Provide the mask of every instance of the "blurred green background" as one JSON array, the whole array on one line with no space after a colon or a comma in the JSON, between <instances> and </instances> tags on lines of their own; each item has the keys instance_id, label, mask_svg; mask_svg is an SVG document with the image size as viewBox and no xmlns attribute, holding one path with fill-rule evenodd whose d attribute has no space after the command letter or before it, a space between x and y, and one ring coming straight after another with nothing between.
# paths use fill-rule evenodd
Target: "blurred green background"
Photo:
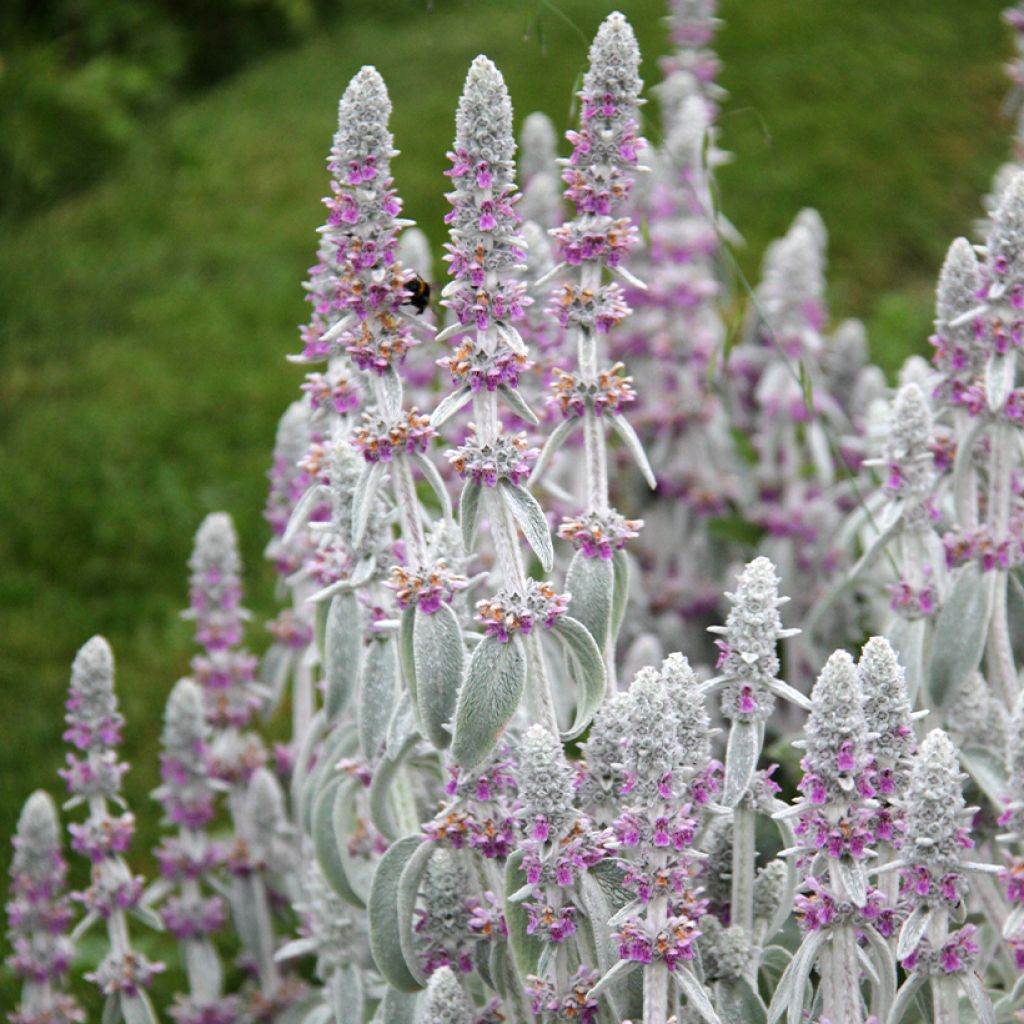
<instances>
[{"instance_id":1,"label":"blurred green background","mask_svg":"<svg viewBox=\"0 0 1024 1024\"><path fill-rule=\"evenodd\" d=\"M439 248L443 235L443 172L459 88L472 56L486 51L506 74L518 118L541 108L564 130L591 36L613 2L568 0L9 0L0 16L0 759L0 837L10 835L20 804L34 786L53 786L61 755L62 697L73 652L95 631L108 635L119 658L119 688L128 723L129 795L140 817L151 821L161 704L190 657L189 629L180 619L192 533L205 513L224 508L236 518L247 564L254 647L264 646L259 621L273 611L271 570L262 563L265 476L276 420L297 389L302 371L283 362L307 313L300 284L313 255L337 99L361 63L376 63L393 93L397 183L407 208ZM1005 0L721 0L723 83L730 93L721 118L722 142L736 157L720 174L722 208L747 239L737 259L753 280L765 245L806 204L820 209L831 233L830 297L834 316L867 319L875 358L890 370L929 335L933 281L950 238L969 231L993 172L1009 152L1010 125L1000 111L1012 41L999 16ZM667 50L662 0L622 0L645 54L644 78L657 82L656 57ZM0 1002L10 1003L10 977L2 976Z\"/></svg>"}]
</instances>

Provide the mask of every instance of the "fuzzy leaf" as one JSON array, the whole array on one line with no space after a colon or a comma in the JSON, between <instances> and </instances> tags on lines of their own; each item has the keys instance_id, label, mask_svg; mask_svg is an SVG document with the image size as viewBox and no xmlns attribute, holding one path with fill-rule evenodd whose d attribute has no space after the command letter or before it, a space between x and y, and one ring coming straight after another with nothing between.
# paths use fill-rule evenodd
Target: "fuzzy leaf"
<instances>
[{"instance_id":1,"label":"fuzzy leaf","mask_svg":"<svg viewBox=\"0 0 1024 1024\"><path fill-rule=\"evenodd\" d=\"M621 414L613 413L610 417L610 422L613 428L623 441L632 456L645 480L651 489L657 489L656 478L640 439L631 424Z\"/></svg>"},{"instance_id":2,"label":"fuzzy leaf","mask_svg":"<svg viewBox=\"0 0 1024 1024\"><path fill-rule=\"evenodd\" d=\"M431 425L434 429L439 429L453 416L472 400L472 391L468 385L464 386L449 394L438 403L430 419Z\"/></svg>"},{"instance_id":3,"label":"fuzzy leaf","mask_svg":"<svg viewBox=\"0 0 1024 1024\"><path fill-rule=\"evenodd\" d=\"M352 964L348 964L332 974L325 988L325 997L333 1014L333 1024L362 1024L364 1017L364 997L361 968Z\"/></svg>"},{"instance_id":4,"label":"fuzzy leaf","mask_svg":"<svg viewBox=\"0 0 1024 1024\"><path fill-rule=\"evenodd\" d=\"M292 510L284 532L281 538L283 544L290 545L296 538L301 530L307 526L309 516L323 496L323 489L319 483L313 483L298 500Z\"/></svg>"},{"instance_id":5,"label":"fuzzy leaf","mask_svg":"<svg viewBox=\"0 0 1024 1024\"><path fill-rule=\"evenodd\" d=\"M312 818L312 836L315 854L325 878L338 895L348 903L360 909L365 908L365 895L357 892L349 878L340 854L340 844L347 842L348 836L347 832L339 836L335 830L336 804L340 809L353 803L357 781L353 779L335 779L325 787L315 801Z\"/></svg>"},{"instance_id":6,"label":"fuzzy leaf","mask_svg":"<svg viewBox=\"0 0 1024 1024\"><path fill-rule=\"evenodd\" d=\"M494 976L491 969L493 952L496 947L506 948L506 943L496 942L479 942L474 945L473 956L473 962L474 970L478 972L485 985L493 989L497 987L495 983Z\"/></svg>"},{"instance_id":7,"label":"fuzzy leaf","mask_svg":"<svg viewBox=\"0 0 1024 1024\"><path fill-rule=\"evenodd\" d=\"M382 640L372 640L364 650L359 693L358 720L360 743L364 757L375 760L386 737L388 722L398 696L398 662L394 642L389 638Z\"/></svg>"},{"instance_id":8,"label":"fuzzy leaf","mask_svg":"<svg viewBox=\"0 0 1024 1024\"><path fill-rule=\"evenodd\" d=\"M686 965L677 968L672 975L680 989L686 997L688 1008L693 1011L709 1024L722 1024L721 1020L715 1010L709 998L704 985Z\"/></svg>"},{"instance_id":9,"label":"fuzzy leaf","mask_svg":"<svg viewBox=\"0 0 1024 1024\"><path fill-rule=\"evenodd\" d=\"M627 978L632 972L643 965L639 961L627 960L619 960L605 973L589 991L590 997L595 998L604 993L612 986Z\"/></svg>"},{"instance_id":10,"label":"fuzzy leaf","mask_svg":"<svg viewBox=\"0 0 1024 1024\"><path fill-rule=\"evenodd\" d=\"M959 981L974 1010L978 1024L997 1024L997 1018L990 997L977 973L973 971L967 971L959 976Z\"/></svg>"},{"instance_id":11,"label":"fuzzy leaf","mask_svg":"<svg viewBox=\"0 0 1024 1024\"><path fill-rule=\"evenodd\" d=\"M551 459L564 444L573 431L579 424L579 420L574 418L562 420L549 435L534 466L528 483L532 486L541 476Z\"/></svg>"},{"instance_id":12,"label":"fuzzy leaf","mask_svg":"<svg viewBox=\"0 0 1024 1024\"><path fill-rule=\"evenodd\" d=\"M851 902L858 907L864 907L867 900L867 881L863 864L848 857L842 857L831 862L831 866L840 880Z\"/></svg>"},{"instance_id":13,"label":"fuzzy leaf","mask_svg":"<svg viewBox=\"0 0 1024 1024\"><path fill-rule=\"evenodd\" d=\"M259 681L268 693L268 697L260 713L263 721L271 719L278 709L285 690L285 685L297 658L296 651L287 643L273 643L265 652L260 662L259 673Z\"/></svg>"},{"instance_id":14,"label":"fuzzy leaf","mask_svg":"<svg viewBox=\"0 0 1024 1024\"><path fill-rule=\"evenodd\" d=\"M350 838L363 826L359 819L360 809L356 799L362 784L353 779L354 784L352 790L348 793L340 789L334 802L333 824L338 856L345 875L354 891L364 906L368 898L372 880L373 862L350 852L349 844Z\"/></svg>"},{"instance_id":15,"label":"fuzzy leaf","mask_svg":"<svg viewBox=\"0 0 1024 1024\"><path fill-rule=\"evenodd\" d=\"M604 650L608 640L611 627L615 585L615 572L611 560L586 557L582 551L577 551L572 558L566 577L566 588L571 596L569 610L572 616L583 624L589 631L600 651Z\"/></svg>"},{"instance_id":16,"label":"fuzzy leaf","mask_svg":"<svg viewBox=\"0 0 1024 1024\"><path fill-rule=\"evenodd\" d=\"M459 515L463 544L466 551L472 551L479 521L482 485L475 483L471 479L466 481L461 494L459 506Z\"/></svg>"},{"instance_id":17,"label":"fuzzy leaf","mask_svg":"<svg viewBox=\"0 0 1024 1024\"><path fill-rule=\"evenodd\" d=\"M985 748L974 746L966 746L959 750L959 757L962 767L966 770L989 799L995 809L1001 812L1003 808L1003 799L1008 790L1005 768L998 749Z\"/></svg>"},{"instance_id":18,"label":"fuzzy leaf","mask_svg":"<svg viewBox=\"0 0 1024 1024\"><path fill-rule=\"evenodd\" d=\"M747 978L738 978L716 983L716 1003L724 1024L767 1024L767 1008L760 996Z\"/></svg>"},{"instance_id":19,"label":"fuzzy leaf","mask_svg":"<svg viewBox=\"0 0 1024 1024\"><path fill-rule=\"evenodd\" d=\"M587 877L595 879L601 887L613 914L630 904L634 901L634 892L624 884L625 873L622 867L609 860L601 860L587 872Z\"/></svg>"},{"instance_id":20,"label":"fuzzy leaf","mask_svg":"<svg viewBox=\"0 0 1024 1024\"><path fill-rule=\"evenodd\" d=\"M912 706L916 706L923 684L924 645L929 624L927 619L923 618L908 620L895 616L884 634L898 656L900 664L905 667L905 682L908 698Z\"/></svg>"},{"instance_id":21,"label":"fuzzy leaf","mask_svg":"<svg viewBox=\"0 0 1024 1024\"><path fill-rule=\"evenodd\" d=\"M438 499L441 507L443 518L447 521L453 520L453 509L450 495L442 477L432 461L419 453L413 453L410 457L418 468Z\"/></svg>"},{"instance_id":22,"label":"fuzzy leaf","mask_svg":"<svg viewBox=\"0 0 1024 1024\"><path fill-rule=\"evenodd\" d=\"M356 753L358 748L357 738L351 725L335 726L319 749L318 761L303 783L299 796L299 814L302 827L307 830L311 828L313 807L317 797L324 787L337 773L336 765L340 758Z\"/></svg>"},{"instance_id":23,"label":"fuzzy leaf","mask_svg":"<svg viewBox=\"0 0 1024 1024\"><path fill-rule=\"evenodd\" d=\"M554 556L550 530L546 519L536 499L524 487L515 485L503 479L498 486L503 501L518 523L528 544L537 556L546 572L550 572L553 566Z\"/></svg>"},{"instance_id":24,"label":"fuzzy leaf","mask_svg":"<svg viewBox=\"0 0 1024 1024\"><path fill-rule=\"evenodd\" d=\"M402 405L402 384L401 379L393 367L389 366L378 377L382 399L381 406L384 417L389 420L395 419L401 411Z\"/></svg>"},{"instance_id":25,"label":"fuzzy leaf","mask_svg":"<svg viewBox=\"0 0 1024 1024\"><path fill-rule=\"evenodd\" d=\"M911 1004L922 988L927 978L926 974L919 972L912 972L906 978L898 993L887 1020L887 1024L898 1024L903 1021Z\"/></svg>"},{"instance_id":26,"label":"fuzzy leaf","mask_svg":"<svg viewBox=\"0 0 1024 1024\"><path fill-rule=\"evenodd\" d=\"M1024 622L1024 589L1019 572L1011 571L1008 575L1007 589L1006 593L1008 621L1012 624ZM1024 632L1017 628L1011 628L1011 640L1012 650L1017 664L1024 664Z\"/></svg>"},{"instance_id":27,"label":"fuzzy leaf","mask_svg":"<svg viewBox=\"0 0 1024 1024\"><path fill-rule=\"evenodd\" d=\"M418 734L414 711L410 694L406 692L401 694L392 714L388 726L385 748L385 758L390 759L399 758L403 756L402 752L410 741L416 738Z\"/></svg>"},{"instance_id":28,"label":"fuzzy leaf","mask_svg":"<svg viewBox=\"0 0 1024 1024\"><path fill-rule=\"evenodd\" d=\"M904 922L899 935L896 950L896 958L901 961L912 954L917 948L927 928L931 918L931 911L924 906L918 905Z\"/></svg>"},{"instance_id":29,"label":"fuzzy leaf","mask_svg":"<svg viewBox=\"0 0 1024 1024\"><path fill-rule=\"evenodd\" d=\"M393 757L391 751L382 759L372 777L369 794L369 808L371 820L382 834L389 840L394 840L400 829L394 817L392 800L395 778L405 758L415 746L419 737L414 733L407 737L404 743L395 751Z\"/></svg>"},{"instance_id":30,"label":"fuzzy leaf","mask_svg":"<svg viewBox=\"0 0 1024 1024\"><path fill-rule=\"evenodd\" d=\"M862 931L867 941L868 950L874 964L877 975L877 992L878 996L877 1007L879 1019L884 1020L895 1000L897 981L896 968L890 946L874 928L868 927Z\"/></svg>"},{"instance_id":31,"label":"fuzzy leaf","mask_svg":"<svg viewBox=\"0 0 1024 1024\"><path fill-rule=\"evenodd\" d=\"M410 971L401 948L398 897L402 872L422 843L421 836L413 835L394 842L382 857L375 872L367 908L370 930L370 948L375 964L388 983L401 992L414 993L422 987Z\"/></svg>"},{"instance_id":32,"label":"fuzzy leaf","mask_svg":"<svg viewBox=\"0 0 1024 1024\"><path fill-rule=\"evenodd\" d=\"M986 642L994 592L995 573L982 573L977 563L972 562L959 570L951 591L935 622L928 678L928 692L933 707L943 708L953 701L970 674L978 667Z\"/></svg>"},{"instance_id":33,"label":"fuzzy leaf","mask_svg":"<svg viewBox=\"0 0 1024 1024\"><path fill-rule=\"evenodd\" d=\"M478 943L477 950L490 946L486 975L490 976L492 986L503 999L507 997L509 989L508 981L511 974L512 985L521 987L522 983L516 972L516 968L508 953L511 944L507 942Z\"/></svg>"},{"instance_id":34,"label":"fuzzy leaf","mask_svg":"<svg viewBox=\"0 0 1024 1024\"><path fill-rule=\"evenodd\" d=\"M211 1001L217 998L223 989L223 971L217 950L209 939L197 939L181 944L183 956L192 994L201 1000Z\"/></svg>"},{"instance_id":35,"label":"fuzzy leaf","mask_svg":"<svg viewBox=\"0 0 1024 1024\"><path fill-rule=\"evenodd\" d=\"M804 994L807 982L817 957L817 953L826 936L826 932L819 930L806 935L784 971L773 993L769 1007L768 1024L772 1024L786 1011L789 1024L798 1024L801 1018L804 1005Z\"/></svg>"},{"instance_id":36,"label":"fuzzy leaf","mask_svg":"<svg viewBox=\"0 0 1024 1024\"><path fill-rule=\"evenodd\" d=\"M471 657L466 676L459 692L456 709L452 753L458 763L467 768L475 767L487 757L518 708L526 680L526 662L521 639L515 634L506 644L493 637L486 637L478 644Z\"/></svg>"},{"instance_id":37,"label":"fuzzy leaf","mask_svg":"<svg viewBox=\"0 0 1024 1024\"><path fill-rule=\"evenodd\" d=\"M142 992L132 995L122 994L120 998L124 1024L157 1024L157 1017L147 994Z\"/></svg>"},{"instance_id":38,"label":"fuzzy leaf","mask_svg":"<svg viewBox=\"0 0 1024 1024\"><path fill-rule=\"evenodd\" d=\"M325 706L328 722L336 719L347 706L356 687L362 646L358 603L355 594L347 591L336 595L331 601L327 615L324 640L324 654L326 683Z\"/></svg>"},{"instance_id":39,"label":"fuzzy leaf","mask_svg":"<svg viewBox=\"0 0 1024 1024\"><path fill-rule=\"evenodd\" d=\"M402 611L399 629L399 653L403 677L410 697L412 701L412 709L416 717L418 725L422 728L419 718L415 669L414 630L416 608L411 605Z\"/></svg>"},{"instance_id":40,"label":"fuzzy leaf","mask_svg":"<svg viewBox=\"0 0 1024 1024\"><path fill-rule=\"evenodd\" d=\"M425 728L427 738L439 749L446 749L451 743L450 724L454 713L464 667L464 651L461 630L455 614L449 605L443 604L431 614L416 610L413 633L413 656L415 664L416 694L420 720Z\"/></svg>"},{"instance_id":41,"label":"fuzzy leaf","mask_svg":"<svg viewBox=\"0 0 1024 1024\"><path fill-rule=\"evenodd\" d=\"M579 893L587 923L591 929L596 957L596 968L603 974L607 973L618 959L618 945L608 924L614 912L604 889L598 880L588 871L581 875ZM617 986L611 985L607 991L607 997L617 1018L622 1019L625 1015L626 1007L626 993L617 991Z\"/></svg>"},{"instance_id":42,"label":"fuzzy leaf","mask_svg":"<svg viewBox=\"0 0 1024 1024\"><path fill-rule=\"evenodd\" d=\"M528 976L538 974L538 963L546 945L534 935L527 934L528 914L521 902L512 903L506 899L504 909L508 930L508 943L521 981L524 985ZM527 884L526 875L520 866L525 852L517 849L507 860L505 871L505 893L513 893Z\"/></svg>"},{"instance_id":43,"label":"fuzzy leaf","mask_svg":"<svg viewBox=\"0 0 1024 1024\"><path fill-rule=\"evenodd\" d=\"M759 723L733 720L730 725L727 747L723 788L722 801L725 806L735 807L748 789L756 767L762 744L762 728Z\"/></svg>"},{"instance_id":44,"label":"fuzzy leaf","mask_svg":"<svg viewBox=\"0 0 1024 1024\"><path fill-rule=\"evenodd\" d=\"M1014 351L1002 354L995 353L986 361L985 372L985 391L989 412L996 413L1003 408L1014 384L1017 360Z\"/></svg>"},{"instance_id":45,"label":"fuzzy leaf","mask_svg":"<svg viewBox=\"0 0 1024 1024\"><path fill-rule=\"evenodd\" d=\"M550 632L562 643L574 667L578 685L578 693L575 719L568 732L563 734L563 740L575 739L587 728L604 697L606 681L605 665L602 654L590 633L578 620L567 615L557 619Z\"/></svg>"},{"instance_id":46,"label":"fuzzy leaf","mask_svg":"<svg viewBox=\"0 0 1024 1024\"><path fill-rule=\"evenodd\" d=\"M352 544L357 550L361 545L375 505L377 496L386 472L384 463L376 462L365 466L357 479L353 493L352 524Z\"/></svg>"},{"instance_id":47,"label":"fuzzy leaf","mask_svg":"<svg viewBox=\"0 0 1024 1024\"><path fill-rule=\"evenodd\" d=\"M597 967L603 972L609 969L618 958L618 944L607 924L615 913L604 889L598 880L588 871L581 875L579 893L584 910L594 929L595 949L597 956Z\"/></svg>"},{"instance_id":48,"label":"fuzzy leaf","mask_svg":"<svg viewBox=\"0 0 1024 1024\"><path fill-rule=\"evenodd\" d=\"M426 980L417 963L414 932L416 899L431 857L437 848L435 844L428 840L423 840L418 848L409 859L402 872L398 888L397 903L400 945L409 971L423 988L426 984Z\"/></svg>"},{"instance_id":49,"label":"fuzzy leaf","mask_svg":"<svg viewBox=\"0 0 1024 1024\"><path fill-rule=\"evenodd\" d=\"M512 413L520 419L532 426L538 425L539 421L522 396L518 389L509 387L503 384L498 386L498 393L503 399Z\"/></svg>"}]
</instances>

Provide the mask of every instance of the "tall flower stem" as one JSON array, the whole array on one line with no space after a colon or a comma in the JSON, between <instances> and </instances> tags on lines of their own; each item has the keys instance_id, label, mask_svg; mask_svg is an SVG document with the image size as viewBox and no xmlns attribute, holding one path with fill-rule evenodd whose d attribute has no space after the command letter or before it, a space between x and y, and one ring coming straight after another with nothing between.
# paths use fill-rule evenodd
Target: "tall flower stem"
<instances>
[{"instance_id":1,"label":"tall flower stem","mask_svg":"<svg viewBox=\"0 0 1024 1024\"><path fill-rule=\"evenodd\" d=\"M989 674L994 688L1007 708L1012 708L1019 692L1019 686L1011 644L1007 608L1008 571L996 570L991 621L989 630L988 647ZM989 511L989 528L993 537L1001 540L1008 535L1011 501L1011 473L1013 461L1010 454L1016 443L1016 430L1004 424L998 424L994 429L991 441L988 505Z\"/></svg>"},{"instance_id":2,"label":"tall flower stem","mask_svg":"<svg viewBox=\"0 0 1024 1024\"><path fill-rule=\"evenodd\" d=\"M755 834L756 828L756 813L742 803L733 810L732 847L732 888L730 904L730 924L753 931L753 894L756 858Z\"/></svg>"}]
</instances>

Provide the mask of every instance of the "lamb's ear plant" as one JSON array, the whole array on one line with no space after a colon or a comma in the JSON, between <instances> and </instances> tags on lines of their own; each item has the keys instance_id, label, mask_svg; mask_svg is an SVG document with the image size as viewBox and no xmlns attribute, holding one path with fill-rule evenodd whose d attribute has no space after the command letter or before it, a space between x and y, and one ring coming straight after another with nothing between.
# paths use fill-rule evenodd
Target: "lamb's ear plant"
<instances>
[{"instance_id":1,"label":"lamb's ear plant","mask_svg":"<svg viewBox=\"0 0 1024 1024\"><path fill-rule=\"evenodd\" d=\"M132 944L128 914L142 918L149 927L160 927L160 922L143 903L144 879L133 873L124 858L135 830L134 816L126 810L117 815L115 808L124 806L121 796L122 779L129 766L118 758L123 723L114 689L114 666L111 648L105 639L96 635L78 651L72 666L64 737L76 751L67 755L67 767L61 771L71 797L64 806L69 810L84 806L88 809L85 821L68 825L74 851L90 862L90 885L71 896L83 906L84 916L74 930L77 937L101 922L106 931L107 953L87 977L105 996L104 1018L129 1022L154 1022L158 1019L147 993L155 975L164 969L164 965L150 960Z\"/></svg>"},{"instance_id":2,"label":"lamb's ear plant","mask_svg":"<svg viewBox=\"0 0 1024 1024\"><path fill-rule=\"evenodd\" d=\"M226 925L227 903L215 889L218 869L223 866L225 850L206 833L215 813L216 782L210 777L206 763L211 729L206 719L202 690L190 679L181 679L172 691L165 712L160 763L163 783L154 795L163 806L166 824L177 830L156 850L162 878L150 891L151 902L165 895L159 910L165 929L179 941L188 981L188 991L174 1011L179 1024L191 1021L231 1021L239 1012L238 999L224 994L223 967L212 937Z\"/></svg>"},{"instance_id":3,"label":"lamb's ear plant","mask_svg":"<svg viewBox=\"0 0 1024 1024\"><path fill-rule=\"evenodd\" d=\"M66 991L67 978L76 950L68 934L71 912L66 890L67 865L63 857L58 811L51 797L43 791L37 791L26 802L20 815L13 843L10 898L7 904L8 936L12 950L7 962L22 982L21 998L9 1018L17 1024L72 1024L85 1021L85 1016L74 997Z\"/></svg>"},{"instance_id":4,"label":"lamb's ear plant","mask_svg":"<svg viewBox=\"0 0 1024 1024\"><path fill-rule=\"evenodd\" d=\"M265 514L280 603L262 659L250 653L236 534L225 512L204 519L188 566L198 654L169 695L160 745L161 877L147 888L125 861L135 819L121 804L121 728L109 645L95 637L76 656L67 710L72 848L90 862L80 922L73 928L55 806L42 792L29 798L14 839L8 961L24 985L11 1024L153 1024L774 1024L1010 1023L1024 1009L1024 706L1016 664L1022 650L1020 393L1016 362L1024 331L1024 175L1001 174L980 248L957 239L939 275L933 367L911 360L891 395L854 320L827 328L822 218L806 210L767 252L756 289L728 270L738 236L720 212L715 121L726 97L715 81L715 0L672 0L660 98L665 131L641 168L639 49L625 17L612 13L599 27L580 86L580 123L561 162L549 119L525 118L519 191L512 101L499 69L484 55L472 61L457 110L449 165L447 271L438 314L426 299L430 247L404 216L392 173L391 101L379 72L364 66L345 89L328 161L331 189L306 286L312 311L293 361L310 371L278 425ZM167 1009L150 1001L157 953L170 963ZM267 719L282 743L271 749L257 730Z\"/></svg>"}]
</instances>

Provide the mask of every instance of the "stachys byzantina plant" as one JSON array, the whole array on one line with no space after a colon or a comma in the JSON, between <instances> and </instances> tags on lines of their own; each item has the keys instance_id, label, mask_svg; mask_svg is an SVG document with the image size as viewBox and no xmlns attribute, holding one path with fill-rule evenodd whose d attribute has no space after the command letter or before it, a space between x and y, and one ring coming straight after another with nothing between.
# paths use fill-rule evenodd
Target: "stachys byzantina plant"
<instances>
[{"instance_id":1,"label":"stachys byzantina plant","mask_svg":"<svg viewBox=\"0 0 1024 1024\"><path fill-rule=\"evenodd\" d=\"M282 604L262 660L248 651L238 542L229 516L215 512L200 525L190 565L190 607L199 653L169 696L160 745L161 878L147 887L126 862L135 819L122 805L121 727L109 645L95 637L75 657L67 713L68 767L71 846L89 862L80 923L73 929L57 811L45 793L32 795L18 824L9 908L12 968L24 985L14 1024L60 1024L87 1019L66 984L79 938L102 921L99 962L85 972L105 997L104 1024L172 1019L177 1024L624 1024L720 1024L1012 1021L1023 1013L1024 706L1020 692L1020 390L1024 177L1002 176L981 249L956 241L939 276L934 371L912 361L891 401L855 321L827 328L822 219L806 210L765 254L763 277L740 316L723 266L736 236L717 208L715 121L724 98L710 41L720 27L714 0L672 0L661 100L664 142L642 141L640 53L627 19L613 13L599 27L580 86L579 121L560 161L550 120L526 117L519 186L512 100L498 66L482 55L468 68L448 157L447 283L431 309L423 279L431 254L402 211L386 83L364 66L345 89L328 161L330 192L306 286L312 312L293 360L309 371L277 432L266 512ZM289 695L287 741L269 748L257 728ZM873 631L856 662L847 650Z\"/></svg>"}]
</instances>

